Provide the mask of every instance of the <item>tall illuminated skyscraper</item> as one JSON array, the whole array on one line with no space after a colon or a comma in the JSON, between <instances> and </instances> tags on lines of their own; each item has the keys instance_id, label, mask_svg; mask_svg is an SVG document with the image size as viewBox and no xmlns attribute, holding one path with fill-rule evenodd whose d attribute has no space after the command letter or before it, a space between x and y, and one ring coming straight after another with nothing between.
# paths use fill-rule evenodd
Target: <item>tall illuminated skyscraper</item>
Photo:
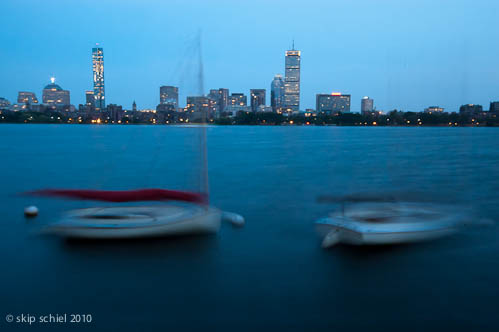
<instances>
[{"instance_id":1,"label":"tall illuminated skyscraper","mask_svg":"<svg viewBox=\"0 0 499 332\"><path fill-rule=\"evenodd\" d=\"M104 76L104 57L103 48L97 47L92 49L93 78L94 94L95 102L95 106L96 110L101 110L105 109L105 99Z\"/></svg>"},{"instance_id":2,"label":"tall illuminated skyscraper","mask_svg":"<svg viewBox=\"0 0 499 332\"><path fill-rule=\"evenodd\" d=\"M290 112L299 111L300 105L300 68L301 52L294 49L294 42L293 44L293 49L286 51L285 56L285 79L284 86L285 90L284 97L284 111Z\"/></svg>"}]
</instances>

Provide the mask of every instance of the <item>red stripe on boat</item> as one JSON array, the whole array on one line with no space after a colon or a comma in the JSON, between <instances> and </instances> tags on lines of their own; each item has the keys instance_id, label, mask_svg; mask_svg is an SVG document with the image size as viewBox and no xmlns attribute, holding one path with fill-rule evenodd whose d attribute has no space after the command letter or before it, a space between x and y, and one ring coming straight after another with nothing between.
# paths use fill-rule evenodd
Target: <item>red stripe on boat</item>
<instances>
[{"instance_id":1,"label":"red stripe on boat","mask_svg":"<svg viewBox=\"0 0 499 332\"><path fill-rule=\"evenodd\" d=\"M189 202L201 204L208 204L208 199L207 194L182 191L159 189L145 189L121 191L88 190L74 189L44 189L46 190L41 190L30 192L28 194L40 196L51 196L82 200L94 200L112 202L125 202L148 201L161 201L172 200Z\"/></svg>"}]
</instances>

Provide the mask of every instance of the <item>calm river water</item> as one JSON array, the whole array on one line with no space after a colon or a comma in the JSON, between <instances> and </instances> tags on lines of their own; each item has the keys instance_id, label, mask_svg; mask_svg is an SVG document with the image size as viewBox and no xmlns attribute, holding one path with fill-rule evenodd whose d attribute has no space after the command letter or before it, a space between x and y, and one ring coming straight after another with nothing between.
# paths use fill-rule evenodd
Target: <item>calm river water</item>
<instances>
[{"instance_id":1,"label":"calm river water","mask_svg":"<svg viewBox=\"0 0 499 332\"><path fill-rule=\"evenodd\" d=\"M0 125L0 251L2 266L0 274L0 330L80 329L109 331L258 330L338 331L345 330L460 330L499 329L499 235L496 225L499 215L499 129L485 128L268 127L219 126L207 128L211 203L222 209L243 214L247 225L239 230L224 224L218 235L121 242L92 242L68 241L36 235L37 227L57 219L58 214L66 209L91 204L20 196L23 191L49 187L119 189L149 187L197 189L201 165L199 158L199 129L190 127L155 126ZM445 239L422 244L384 248L357 248L340 246L323 251L314 229L314 221L328 214L332 206L317 203L317 196L325 194L339 195L358 192L383 193L415 190L454 204L456 209L471 210L478 225ZM38 316L57 313L91 314L93 322L76 324L6 323L5 316L27 314ZM40 217L30 220L23 218L23 208L31 203L40 207Z\"/></svg>"}]
</instances>

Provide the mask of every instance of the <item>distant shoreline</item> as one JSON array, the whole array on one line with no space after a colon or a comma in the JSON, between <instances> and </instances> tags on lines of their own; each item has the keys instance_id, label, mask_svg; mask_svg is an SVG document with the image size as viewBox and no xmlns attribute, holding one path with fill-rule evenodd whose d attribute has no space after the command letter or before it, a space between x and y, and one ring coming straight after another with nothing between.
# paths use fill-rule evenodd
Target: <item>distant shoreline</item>
<instances>
[{"instance_id":1,"label":"distant shoreline","mask_svg":"<svg viewBox=\"0 0 499 332\"><path fill-rule=\"evenodd\" d=\"M499 119L498 114L492 112L468 113L452 113L436 112L432 113L420 112L403 112L394 110L387 114L371 113L364 114L358 113L316 114L295 114L287 115L270 112L241 112L232 117L210 118L206 124L224 126L308 126L373 127L499 127ZM192 114L185 112L128 112L124 113L112 112L94 113L50 111L43 112L23 111L0 111L0 124L77 124L102 125L189 125L202 123L199 118L194 118Z\"/></svg>"},{"instance_id":2,"label":"distant shoreline","mask_svg":"<svg viewBox=\"0 0 499 332\"><path fill-rule=\"evenodd\" d=\"M498 128L499 126L483 125L407 125L356 125L347 124L343 125L327 124L320 125L320 124L274 124L227 124L205 123L207 126L214 127L372 127L374 128L379 127L402 128L418 128L422 127L431 128ZM199 125L202 123L185 123L159 124L137 123L103 123L99 124L93 123L68 123L60 122L62 123L48 122L29 122L25 123L9 122L0 122L0 125L57 125L90 126L165 126L186 127Z\"/></svg>"}]
</instances>

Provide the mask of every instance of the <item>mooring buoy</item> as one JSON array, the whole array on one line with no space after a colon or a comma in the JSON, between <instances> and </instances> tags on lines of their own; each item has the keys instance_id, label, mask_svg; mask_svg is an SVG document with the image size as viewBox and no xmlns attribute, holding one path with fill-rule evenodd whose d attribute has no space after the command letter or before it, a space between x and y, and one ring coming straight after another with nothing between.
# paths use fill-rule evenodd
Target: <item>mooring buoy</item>
<instances>
[{"instance_id":1,"label":"mooring buoy","mask_svg":"<svg viewBox=\"0 0 499 332\"><path fill-rule=\"evenodd\" d=\"M234 226L239 227L243 227L245 223L244 217L243 217L240 215L235 213L229 212L224 211L222 214L222 220L230 223Z\"/></svg>"},{"instance_id":2,"label":"mooring buoy","mask_svg":"<svg viewBox=\"0 0 499 332\"><path fill-rule=\"evenodd\" d=\"M36 217L38 215L39 211L37 207L35 206L29 206L24 209L24 213L26 217Z\"/></svg>"}]
</instances>

